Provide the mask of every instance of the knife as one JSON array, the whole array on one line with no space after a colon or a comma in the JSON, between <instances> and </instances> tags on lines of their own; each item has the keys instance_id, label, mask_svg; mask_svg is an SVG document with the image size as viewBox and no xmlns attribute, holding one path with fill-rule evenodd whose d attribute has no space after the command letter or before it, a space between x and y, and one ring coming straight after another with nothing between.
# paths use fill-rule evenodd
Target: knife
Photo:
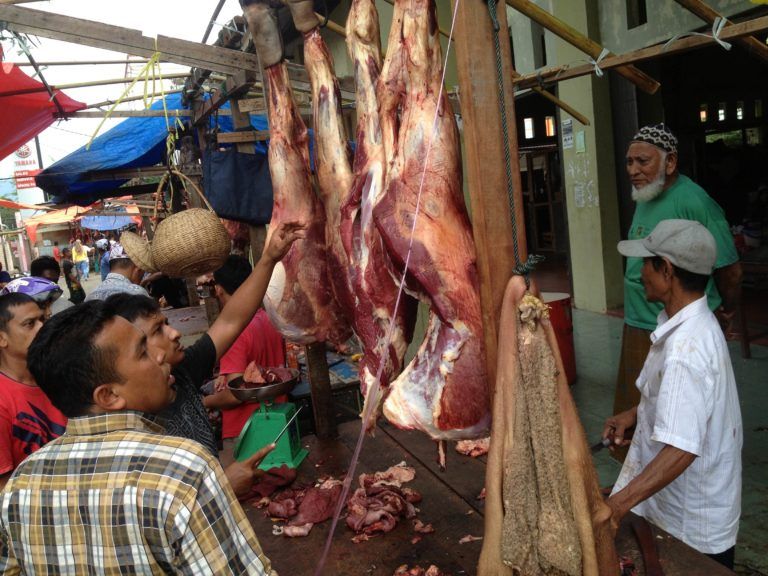
<instances>
[{"instance_id":1,"label":"knife","mask_svg":"<svg viewBox=\"0 0 768 576\"><path fill-rule=\"evenodd\" d=\"M597 443L591 446L590 450L592 454L598 453L600 451L604 448L606 448L611 445L611 440L608 438L603 438Z\"/></svg>"},{"instance_id":2,"label":"knife","mask_svg":"<svg viewBox=\"0 0 768 576\"><path fill-rule=\"evenodd\" d=\"M272 444L276 444L287 430L303 408L305 406L301 405L294 414L285 425L274 440L273 440Z\"/></svg>"}]
</instances>

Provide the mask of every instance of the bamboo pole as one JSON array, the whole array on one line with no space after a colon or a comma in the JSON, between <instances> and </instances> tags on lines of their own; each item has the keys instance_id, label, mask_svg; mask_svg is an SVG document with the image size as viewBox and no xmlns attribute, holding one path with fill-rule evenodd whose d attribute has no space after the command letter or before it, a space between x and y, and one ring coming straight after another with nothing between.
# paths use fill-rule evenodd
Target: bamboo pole
<instances>
[{"instance_id":1,"label":"bamboo pole","mask_svg":"<svg viewBox=\"0 0 768 576\"><path fill-rule=\"evenodd\" d=\"M700 0L674 0L679 4L700 18L711 24L718 18L724 18L724 16L712 8L707 4ZM749 52L767 62L768 62L768 45L752 36L748 36L736 40L742 47L746 48ZM724 30L735 25L726 19Z\"/></svg>"},{"instance_id":2,"label":"bamboo pole","mask_svg":"<svg viewBox=\"0 0 768 576\"><path fill-rule=\"evenodd\" d=\"M599 57L603 49L601 45L541 8L529 0L506 0L507 4L582 51L595 59ZM653 95L660 86L658 82L640 70L631 65L618 67L616 71L643 91ZM609 52L608 57L614 54Z\"/></svg>"},{"instance_id":3,"label":"bamboo pole","mask_svg":"<svg viewBox=\"0 0 768 576\"><path fill-rule=\"evenodd\" d=\"M333 21L328 18L327 22L326 17L316 12L314 13L320 21L325 21L325 27L339 35L346 38L346 31L344 27Z\"/></svg>"},{"instance_id":4,"label":"bamboo pole","mask_svg":"<svg viewBox=\"0 0 768 576\"><path fill-rule=\"evenodd\" d=\"M632 63L645 61L715 44L715 39L705 36L690 36L678 40L668 46L664 44L654 46L634 51L623 55L607 57L600 64L600 69L609 69ZM529 74L522 75L514 80L516 87L520 89L537 87L540 82L557 82L594 73L594 65L586 64L570 68L563 66L555 67ZM720 35L721 40L730 40L768 30L768 16L759 18L724 28Z\"/></svg>"},{"instance_id":5,"label":"bamboo pole","mask_svg":"<svg viewBox=\"0 0 768 576\"><path fill-rule=\"evenodd\" d=\"M103 60L81 61L59 61L37 62L38 66L59 66L92 65L121 64L145 64L150 60L146 59L141 59L129 60L124 59L120 60ZM9 64L21 67L24 66L31 66L30 62L10 62Z\"/></svg>"},{"instance_id":6,"label":"bamboo pole","mask_svg":"<svg viewBox=\"0 0 768 576\"><path fill-rule=\"evenodd\" d=\"M552 94L552 93L537 86L531 87L531 89L546 99L550 101L570 115L584 126L589 126L590 122L588 118L568 104ZM517 77L513 75L513 81Z\"/></svg>"},{"instance_id":7,"label":"bamboo pole","mask_svg":"<svg viewBox=\"0 0 768 576\"><path fill-rule=\"evenodd\" d=\"M64 90L80 88L106 85L115 84L122 84L134 82L135 78L120 78L118 79L99 80L67 84L51 85L51 89L56 90ZM41 92L46 92L45 86L37 87L17 90L0 93L0 97L4 97ZM185 78L190 75L188 71L184 73L167 74L162 76L163 80L178 78Z\"/></svg>"},{"instance_id":8,"label":"bamboo pole","mask_svg":"<svg viewBox=\"0 0 768 576\"><path fill-rule=\"evenodd\" d=\"M85 109L98 108L114 105L118 100L106 100L104 101L87 105ZM183 91L182 89L174 89L159 93L149 94L145 97L149 99L151 98L160 97L166 95L179 93ZM141 95L137 96L131 96L120 99L120 103L135 101L144 99L145 95Z\"/></svg>"}]
</instances>

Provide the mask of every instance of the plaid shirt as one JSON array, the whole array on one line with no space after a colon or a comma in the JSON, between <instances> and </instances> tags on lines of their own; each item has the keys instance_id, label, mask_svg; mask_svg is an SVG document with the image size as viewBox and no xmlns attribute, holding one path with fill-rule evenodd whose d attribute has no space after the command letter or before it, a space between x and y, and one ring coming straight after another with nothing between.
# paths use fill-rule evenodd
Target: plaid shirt
<instances>
[{"instance_id":1,"label":"plaid shirt","mask_svg":"<svg viewBox=\"0 0 768 576\"><path fill-rule=\"evenodd\" d=\"M65 434L33 454L19 466L0 495L0 573L9 574L239 574L270 575L270 563L261 550L256 537L219 464L200 444L186 439L164 435L162 428L134 411L70 419Z\"/></svg>"}]
</instances>

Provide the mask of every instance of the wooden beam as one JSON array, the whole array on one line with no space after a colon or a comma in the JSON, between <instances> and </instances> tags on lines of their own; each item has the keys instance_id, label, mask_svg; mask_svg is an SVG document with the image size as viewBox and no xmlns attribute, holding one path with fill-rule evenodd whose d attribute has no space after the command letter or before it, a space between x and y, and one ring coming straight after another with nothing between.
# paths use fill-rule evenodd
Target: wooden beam
<instances>
[{"instance_id":1,"label":"wooden beam","mask_svg":"<svg viewBox=\"0 0 768 576\"><path fill-rule=\"evenodd\" d=\"M502 32L500 40L503 71L503 101L507 114L507 133L503 132L500 108L492 21L485 0L460 0L455 31L455 51L461 97L460 101L466 154L465 162L472 213L473 233L476 247L489 391L493 395L496 373L498 326L504 289L515 265L512 219L517 223L517 237L521 260L527 258L515 115L515 106L510 72L512 68L510 48L506 32ZM508 199L504 139L506 135L508 146L516 213L511 214ZM501 31L507 31L506 6L500 1L496 13Z\"/></svg>"},{"instance_id":2,"label":"wooden beam","mask_svg":"<svg viewBox=\"0 0 768 576\"><path fill-rule=\"evenodd\" d=\"M150 167L90 171L83 176L84 181L124 180L128 180L136 178L150 178L162 176L168 172L167 166L152 166ZM150 191L154 192L157 186L155 183L155 189Z\"/></svg>"},{"instance_id":3,"label":"wooden beam","mask_svg":"<svg viewBox=\"0 0 768 576\"><path fill-rule=\"evenodd\" d=\"M65 118L103 118L108 116L110 118L132 118L139 117L143 118L152 117L165 117L165 110L145 109L143 110L114 110L110 113L108 110L86 111L79 111L66 114ZM172 118L176 116L183 117L188 117L192 115L192 111L183 109L168 110L168 117Z\"/></svg>"},{"instance_id":4,"label":"wooden beam","mask_svg":"<svg viewBox=\"0 0 768 576\"><path fill-rule=\"evenodd\" d=\"M251 130L244 131L240 131L221 133L221 132L217 134L217 142L220 144L242 144L268 140L270 137L270 131L268 130L263 131Z\"/></svg>"},{"instance_id":5,"label":"wooden beam","mask_svg":"<svg viewBox=\"0 0 768 576\"><path fill-rule=\"evenodd\" d=\"M3 5L0 8L0 20L10 30L138 56L150 57L158 50L161 54L161 61L174 63L232 74L244 69L257 70L258 62L256 55L165 36L158 36L156 40L143 35L140 31L28 8Z\"/></svg>"},{"instance_id":6,"label":"wooden beam","mask_svg":"<svg viewBox=\"0 0 768 576\"><path fill-rule=\"evenodd\" d=\"M724 18L724 16L712 8L707 4L700 0L674 0L679 4L708 23L712 25L717 18ZM750 35L736 40L739 44L752 54L763 60L764 62L768 62L768 45L765 43ZM726 19L723 30L724 30L735 25Z\"/></svg>"},{"instance_id":7,"label":"wooden beam","mask_svg":"<svg viewBox=\"0 0 768 576\"><path fill-rule=\"evenodd\" d=\"M601 69L609 69L630 63L635 63L668 56L699 48L715 45L715 39L705 36L690 36L680 39L669 45L661 44L638 50L623 55L607 57L600 64ZM557 82L594 73L594 66L588 64L572 67L559 66L520 76L515 80L515 84L518 89L530 88L538 86L540 82ZM719 36L723 40L735 39L762 31L768 30L768 15L724 28Z\"/></svg>"},{"instance_id":8,"label":"wooden beam","mask_svg":"<svg viewBox=\"0 0 768 576\"><path fill-rule=\"evenodd\" d=\"M596 60L603 50L602 46L566 23L558 19L529 0L506 0L507 4L590 56ZM633 66L623 66L617 68L617 72L645 92L653 95L661 85L648 75ZM609 52L609 56L614 54Z\"/></svg>"},{"instance_id":9,"label":"wooden beam","mask_svg":"<svg viewBox=\"0 0 768 576\"><path fill-rule=\"evenodd\" d=\"M98 80L56 85L50 85L51 90L68 90L81 88L117 84L128 84L134 81L136 78L118 78L114 79ZM3 92L0 92L0 97L14 96L24 94L29 94L48 91L44 85L38 87L34 87ZM163 75L163 80L167 79L184 78L188 76L188 73L176 73L174 74Z\"/></svg>"},{"instance_id":10,"label":"wooden beam","mask_svg":"<svg viewBox=\"0 0 768 576\"><path fill-rule=\"evenodd\" d=\"M228 77L218 92L210 99L203 101L201 105L195 109L195 114L192 121L193 125L197 125L206 120L209 116L220 108L231 98L237 98L246 94L254 84L257 76L256 69L249 69L240 71L232 77Z\"/></svg>"}]
</instances>

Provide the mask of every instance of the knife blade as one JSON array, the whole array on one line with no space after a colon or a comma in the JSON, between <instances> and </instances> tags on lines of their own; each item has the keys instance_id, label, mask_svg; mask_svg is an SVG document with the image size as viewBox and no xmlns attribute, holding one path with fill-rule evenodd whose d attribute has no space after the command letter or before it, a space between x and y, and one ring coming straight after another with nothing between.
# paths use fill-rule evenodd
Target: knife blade
<instances>
[{"instance_id":1,"label":"knife blade","mask_svg":"<svg viewBox=\"0 0 768 576\"><path fill-rule=\"evenodd\" d=\"M272 444L276 444L287 430L303 408L305 406L301 405L294 414L285 425L273 441Z\"/></svg>"},{"instance_id":2,"label":"knife blade","mask_svg":"<svg viewBox=\"0 0 768 576\"><path fill-rule=\"evenodd\" d=\"M591 446L590 450L592 454L598 453L600 451L604 448L606 448L611 445L611 440L608 438L603 438L597 443Z\"/></svg>"}]
</instances>

